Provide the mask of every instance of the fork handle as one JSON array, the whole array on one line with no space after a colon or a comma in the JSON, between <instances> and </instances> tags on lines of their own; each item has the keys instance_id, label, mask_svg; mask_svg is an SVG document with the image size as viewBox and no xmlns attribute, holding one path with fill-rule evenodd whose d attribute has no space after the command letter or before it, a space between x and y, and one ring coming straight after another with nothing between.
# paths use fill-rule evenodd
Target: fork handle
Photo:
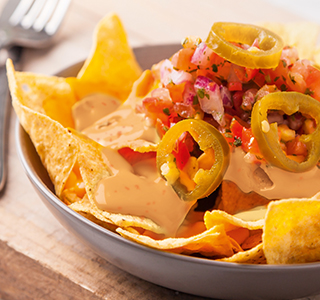
<instances>
[{"instance_id":1,"label":"fork handle","mask_svg":"<svg viewBox=\"0 0 320 300\"><path fill-rule=\"evenodd\" d=\"M8 137L7 135L8 131L7 129L9 118L9 112L8 89L8 85L5 66L1 66L0 69L0 192L4 186L6 181L7 171L7 156L6 158L7 146Z\"/></svg>"},{"instance_id":2,"label":"fork handle","mask_svg":"<svg viewBox=\"0 0 320 300\"><path fill-rule=\"evenodd\" d=\"M9 123L9 119L11 111L10 106L10 101L8 84L5 64L0 65L0 193L4 187L6 182L8 162L7 153L8 143ZM8 51L8 56L12 59L14 63L18 63L21 55L21 48L14 48Z\"/></svg>"}]
</instances>

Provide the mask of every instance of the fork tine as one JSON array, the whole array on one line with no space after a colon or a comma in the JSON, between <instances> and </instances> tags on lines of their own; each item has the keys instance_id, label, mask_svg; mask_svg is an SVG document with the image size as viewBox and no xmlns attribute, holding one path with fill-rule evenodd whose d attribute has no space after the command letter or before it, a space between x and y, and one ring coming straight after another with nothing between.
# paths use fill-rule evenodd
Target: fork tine
<instances>
[{"instance_id":1,"label":"fork tine","mask_svg":"<svg viewBox=\"0 0 320 300\"><path fill-rule=\"evenodd\" d=\"M55 11L47 25L46 24L45 30L48 35L53 35L58 29L66 13L71 2L71 0L60 0L57 6Z\"/></svg>"},{"instance_id":2,"label":"fork tine","mask_svg":"<svg viewBox=\"0 0 320 300\"><path fill-rule=\"evenodd\" d=\"M37 31L41 31L43 29L50 18L52 14L55 9L58 0L48 0L45 5L43 9L38 17L35 21L33 27L33 29Z\"/></svg>"},{"instance_id":3,"label":"fork tine","mask_svg":"<svg viewBox=\"0 0 320 300\"><path fill-rule=\"evenodd\" d=\"M26 29L29 29L34 23L40 12L43 8L46 0L35 0L32 6L29 11L23 18L21 22L21 26Z\"/></svg>"},{"instance_id":4,"label":"fork tine","mask_svg":"<svg viewBox=\"0 0 320 300\"><path fill-rule=\"evenodd\" d=\"M13 26L15 26L19 24L23 17L27 12L31 6L33 2L33 0L21 0L14 11L9 20L10 24Z\"/></svg>"}]
</instances>

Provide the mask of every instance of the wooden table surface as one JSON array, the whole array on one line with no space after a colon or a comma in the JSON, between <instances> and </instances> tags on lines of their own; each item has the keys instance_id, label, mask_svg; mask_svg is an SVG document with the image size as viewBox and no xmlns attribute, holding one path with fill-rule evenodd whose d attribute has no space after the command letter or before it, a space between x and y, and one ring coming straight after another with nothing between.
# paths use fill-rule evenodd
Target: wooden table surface
<instances>
[{"instance_id":1,"label":"wooden table surface","mask_svg":"<svg viewBox=\"0 0 320 300\"><path fill-rule=\"evenodd\" d=\"M63 228L47 209L38 197L26 176L17 156L14 138L15 115L12 111L10 125L9 150L9 170L6 188L0 197L0 299L106 299L110 300L127 299L168 299L185 300L202 298L184 294L163 288L139 279L119 269L98 256ZM229 21L253 23L268 21L287 22L309 20L315 21L315 12L320 11L319 4L312 3L318 7L309 6L309 1L303 1L303 8L297 9L293 0L289 6L283 0L283 6L275 6L276 1L258 0L197 0L164 0L160 1L152 0L73 0L72 4L54 45L48 49L36 50L24 49L22 61L23 70L51 75L68 66L86 58L91 47L93 29L99 20L106 14L113 11L119 14L127 31L131 46L176 42L180 42L186 35L195 35L205 38L213 21ZM308 298L313 300L320 299L320 295ZM5 4L6 0L0 0L0 8Z\"/></svg>"}]
</instances>

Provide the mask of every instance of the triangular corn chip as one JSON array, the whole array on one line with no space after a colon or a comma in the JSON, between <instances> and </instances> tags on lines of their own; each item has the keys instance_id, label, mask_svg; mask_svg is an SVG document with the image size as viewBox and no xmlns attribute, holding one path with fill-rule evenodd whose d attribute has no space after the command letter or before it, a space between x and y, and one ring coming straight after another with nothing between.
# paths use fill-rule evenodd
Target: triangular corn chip
<instances>
[{"instance_id":1,"label":"triangular corn chip","mask_svg":"<svg viewBox=\"0 0 320 300\"><path fill-rule=\"evenodd\" d=\"M135 241L141 244L154 248L177 253L190 254L194 253L198 253L207 257L219 257L229 256L233 255L234 251L234 246L232 242L226 234L223 225L219 225L211 228L204 232L194 236L187 238L168 238L160 240L156 240L151 238L152 237L137 234L118 228L117 231L118 233L127 238Z\"/></svg>"},{"instance_id":2,"label":"triangular corn chip","mask_svg":"<svg viewBox=\"0 0 320 300\"><path fill-rule=\"evenodd\" d=\"M82 98L88 94L100 92L114 96L119 99L124 101L128 96L131 90L133 82L141 75L141 69L135 58L133 53L128 43L126 34L119 18L116 14L111 13L102 19L97 25L94 36L94 45L89 56L85 62L77 77L79 81L75 81L78 97Z\"/></svg>"},{"instance_id":3,"label":"triangular corn chip","mask_svg":"<svg viewBox=\"0 0 320 300\"><path fill-rule=\"evenodd\" d=\"M314 199L285 199L287 200L274 201L269 204L265 219L265 224L263 236L263 248L268 264L284 264L303 263L320 261L320 200Z\"/></svg>"}]
</instances>

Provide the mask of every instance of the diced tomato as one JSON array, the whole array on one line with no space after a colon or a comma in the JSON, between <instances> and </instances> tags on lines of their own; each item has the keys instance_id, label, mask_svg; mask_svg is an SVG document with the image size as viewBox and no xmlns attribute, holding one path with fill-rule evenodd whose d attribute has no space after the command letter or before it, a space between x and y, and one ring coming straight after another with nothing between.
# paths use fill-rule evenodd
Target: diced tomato
<instances>
[{"instance_id":1,"label":"diced tomato","mask_svg":"<svg viewBox=\"0 0 320 300\"><path fill-rule=\"evenodd\" d=\"M307 67L308 75L306 78L307 91L305 92L307 93L311 96L320 101L320 70L310 65L308 66Z\"/></svg>"},{"instance_id":2,"label":"diced tomato","mask_svg":"<svg viewBox=\"0 0 320 300\"><path fill-rule=\"evenodd\" d=\"M243 133L243 128L246 127L244 121L242 125L242 123L241 119L237 117L234 117L231 122L229 127L230 131L225 133L225 137L230 145L233 146L237 146L237 140L240 142L238 145L239 147L241 144L241 142Z\"/></svg>"},{"instance_id":3,"label":"diced tomato","mask_svg":"<svg viewBox=\"0 0 320 300\"><path fill-rule=\"evenodd\" d=\"M304 93L306 89L306 83L302 75L296 72L289 71L288 74L288 78L287 83L289 87L290 90L302 93Z\"/></svg>"},{"instance_id":4,"label":"diced tomato","mask_svg":"<svg viewBox=\"0 0 320 300\"><path fill-rule=\"evenodd\" d=\"M263 70L258 70L254 77L253 76L253 81L260 87L261 87L266 84L266 81L265 76L266 76L263 72Z\"/></svg>"},{"instance_id":5,"label":"diced tomato","mask_svg":"<svg viewBox=\"0 0 320 300\"><path fill-rule=\"evenodd\" d=\"M296 75L291 69L295 63L298 59L298 54L296 48L285 48L282 52L280 60L278 66L274 69L267 69L261 70L265 75L266 84L273 84L277 86L280 90L285 91L289 90L294 91L301 92L304 88L304 83L303 76Z\"/></svg>"},{"instance_id":6,"label":"diced tomato","mask_svg":"<svg viewBox=\"0 0 320 300\"><path fill-rule=\"evenodd\" d=\"M242 134L242 139L241 137L242 143L242 147L245 152L248 152L261 156L258 144L252 132L251 128L249 128L243 127Z\"/></svg>"},{"instance_id":7,"label":"diced tomato","mask_svg":"<svg viewBox=\"0 0 320 300\"><path fill-rule=\"evenodd\" d=\"M173 103L169 101L163 101L153 97L148 97L150 98L145 98L142 103L142 105L147 116L147 117L151 118L156 124L157 119L160 119L163 124L168 127L170 126L169 117L170 115L173 107Z\"/></svg>"},{"instance_id":8,"label":"diced tomato","mask_svg":"<svg viewBox=\"0 0 320 300\"><path fill-rule=\"evenodd\" d=\"M226 79L230 76L229 75L231 67L231 63L219 56L215 53L213 53L210 57L211 70L217 78L221 79L222 80L228 80Z\"/></svg>"},{"instance_id":9,"label":"diced tomato","mask_svg":"<svg viewBox=\"0 0 320 300\"><path fill-rule=\"evenodd\" d=\"M265 80L266 84L272 85L276 85L280 90L284 91L288 90L288 83L287 85L288 74L289 70L285 60L280 60L280 62L278 66L274 69L265 69L262 71L265 75Z\"/></svg>"},{"instance_id":10,"label":"diced tomato","mask_svg":"<svg viewBox=\"0 0 320 300\"><path fill-rule=\"evenodd\" d=\"M235 137L240 138L242 137L243 126L235 119L233 119L232 123L231 121L230 129L232 133Z\"/></svg>"},{"instance_id":11,"label":"diced tomato","mask_svg":"<svg viewBox=\"0 0 320 300\"><path fill-rule=\"evenodd\" d=\"M196 65L191 63L191 58L194 52L194 48L184 48L180 50L173 55L171 60L174 67L180 70L187 71L194 70L198 69Z\"/></svg>"},{"instance_id":12,"label":"diced tomato","mask_svg":"<svg viewBox=\"0 0 320 300\"><path fill-rule=\"evenodd\" d=\"M231 147L236 146L237 146L237 141L241 141L240 142L238 146L242 145L241 144L242 131L243 127L235 118L233 118L230 124L230 128L229 126L230 131L225 133L224 135L228 143Z\"/></svg>"},{"instance_id":13,"label":"diced tomato","mask_svg":"<svg viewBox=\"0 0 320 300\"><path fill-rule=\"evenodd\" d=\"M239 81L235 81L237 82L228 82L228 87L229 91L242 91L242 83Z\"/></svg>"},{"instance_id":14,"label":"diced tomato","mask_svg":"<svg viewBox=\"0 0 320 300\"><path fill-rule=\"evenodd\" d=\"M189 150L187 143L185 142L186 136L186 134L183 134L176 143L176 149L172 152L176 159L176 164L178 168L178 169L182 170L184 168L190 157L191 156Z\"/></svg>"},{"instance_id":15,"label":"diced tomato","mask_svg":"<svg viewBox=\"0 0 320 300\"><path fill-rule=\"evenodd\" d=\"M251 80L258 74L259 70L257 69L245 68L245 72L246 82L250 81Z\"/></svg>"},{"instance_id":16,"label":"diced tomato","mask_svg":"<svg viewBox=\"0 0 320 300\"><path fill-rule=\"evenodd\" d=\"M291 71L292 72L301 74L304 77L302 78L307 78L308 74L308 65L310 65L311 64L309 60L297 60L292 66L290 69Z\"/></svg>"},{"instance_id":17,"label":"diced tomato","mask_svg":"<svg viewBox=\"0 0 320 300\"><path fill-rule=\"evenodd\" d=\"M301 155L305 157L306 157L308 153L307 146L299 140L299 136L295 136L297 137L293 140L286 143L287 151L287 155Z\"/></svg>"},{"instance_id":18,"label":"diced tomato","mask_svg":"<svg viewBox=\"0 0 320 300\"><path fill-rule=\"evenodd\" d=\"M242 116L241 115L243 111L241 108L242 100L244 99L242 99L244 92L242 91L238 91L234 93L232 97L233 103L234 108L237 113L238 116Z\"/></svg>"},{"instance_id":19,"label":"diced tomato","mask_svg":"<svg viewBox=\"0 0 320 300\"><path fill-rule=\"evenodd\" d=\"M233 69L236 75L240 81L240 82L245 83L246 83L253 79L256 74L258 73L258 69L252 69L239 66L233 65Z\"/></svg>"},{"instance_id":20,"label":"diced tomato","mask_svg":"<svg viewBox=\"0 0 320 300\"><path fill-rule=\"evenodd\" d=\"M156 156L156 152L152 151L143 153L135 151L128 147L126 147L119 149L118 152L121 155L132 165L138 162L146 159L155 158Z\"/></svg>"},{"instance_id":21,"label":"diced tomato","mask_svg":"<svg viewBox=\"0 0 320 300\"><path fill-rule=\"evenodd\" d=\"M209 77L211 78L212 77L211 72L208 71L210 70L204 69L199 69L197 70L196 71L196 77L200 76Z\"/></svg>"},{"instance_id":22,"label":"diced tomato","mask_svg":"<svg viewBox=\"0 0 320 300\"><path fill-rule=\"evenodd\" d=\"M171 98L174 103L179 102L183 102L183 95L182 97L185 88L186 82L182 82L184 83L176 84L171 83L166 86L166 87L169 91L170 95Z\"/></svg>"}]
</instances>

